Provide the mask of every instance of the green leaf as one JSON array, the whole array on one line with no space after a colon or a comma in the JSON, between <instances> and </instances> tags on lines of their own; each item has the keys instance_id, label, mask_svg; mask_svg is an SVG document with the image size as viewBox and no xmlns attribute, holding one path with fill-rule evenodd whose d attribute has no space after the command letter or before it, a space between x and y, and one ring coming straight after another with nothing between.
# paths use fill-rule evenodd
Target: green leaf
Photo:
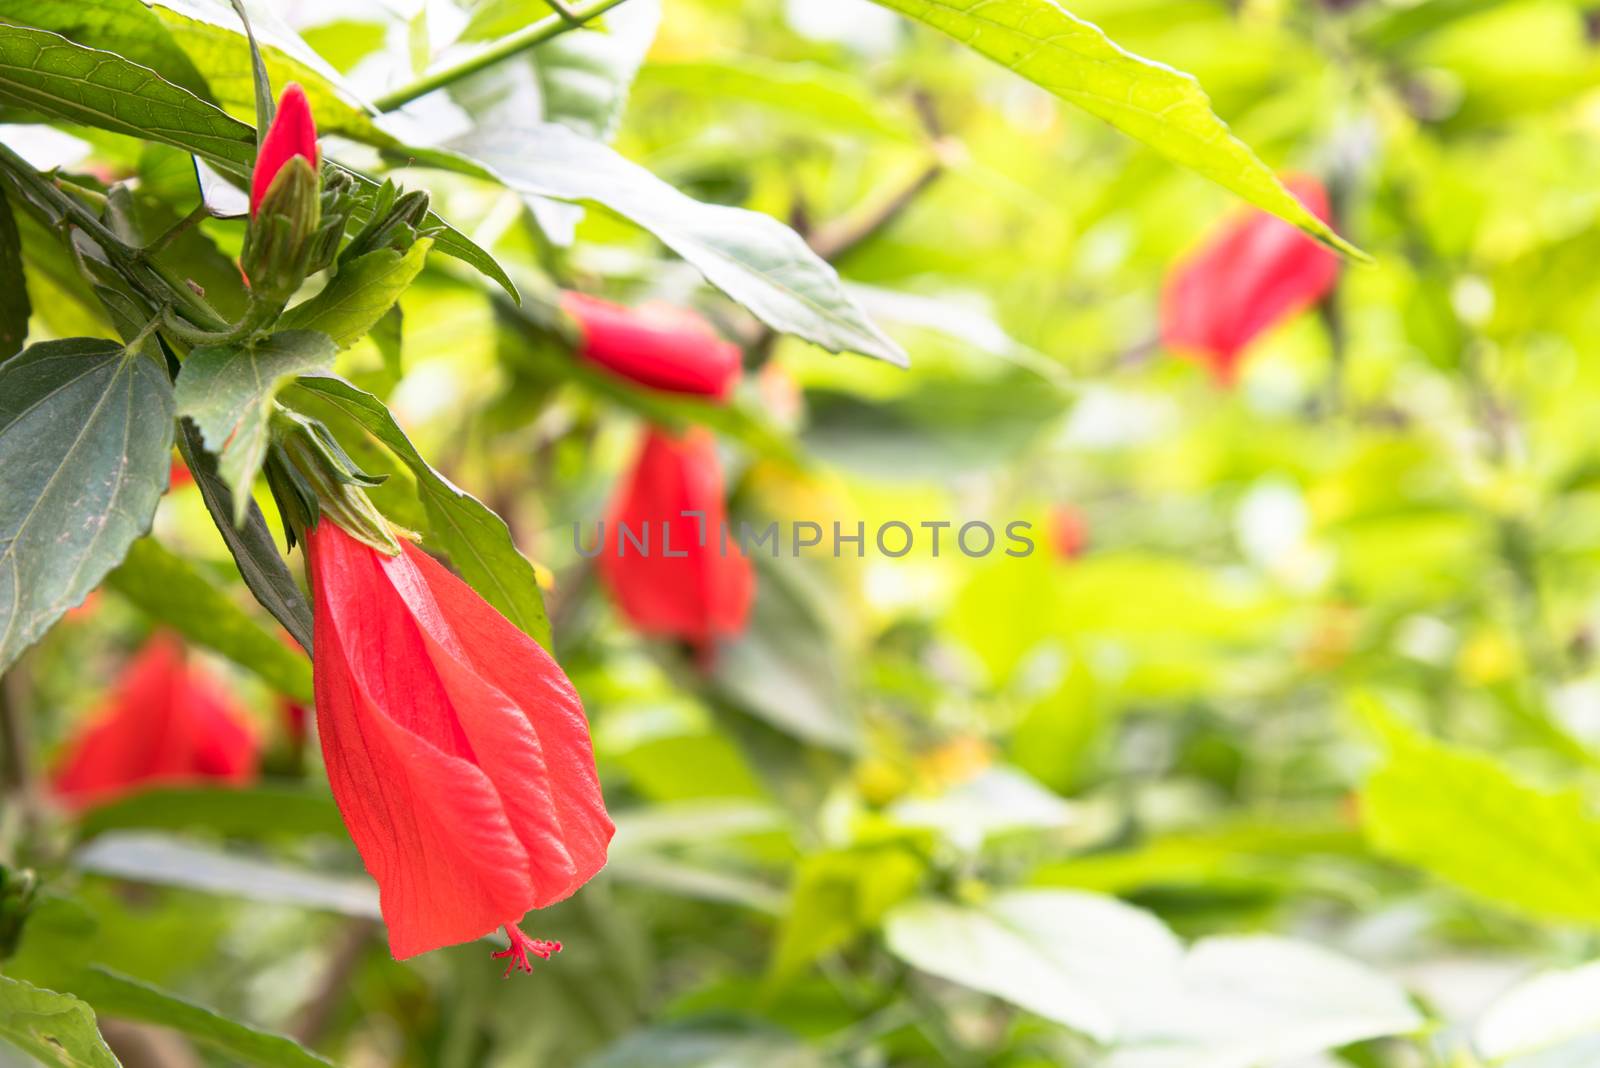
<instances>
[{"instance_id":1,"label":"green leaf","mask_svg":"<svg viewBox=\"0 0 1600 1068\"><path fill-rule=\"evenodd\" d=\"M997 895L977 907L924 899L896 908L887 919L886 935L891 951L919 969L1001 998L1114 1046L1106 1068L1147 1068L1151 1064L1247 1068L1296 1060L1348 1043L1411 1032L1423 1024L1402 988L1363 966L1310 944L1269 936L1204 939L1188 950L1151 914L1106 897L1065 891L1013 891Z\"/></svg>"},{"instance_id":2,"label":"green leaf","mask_svg":"<svg viewBox=\"0 0 1600 1068\"><path fill-rule=\"evenodd\" d=\"M0 1037L49 1068L119 1068L119 1063L100 1036L94 1014L88 1005L71 996L40 988L19 980L0 976Z\"/></svg>"},{"instance_id":3,"label":"green leaf","mask_svg":"<svg viewBox=\"0 0 1600 1068\"><path fill-rule=\"evenodd\" d=\"M1412 730L1372 700L1366 700L1362 712L1381 735L1387 758L1364 786L1360 806L1365 834L1380 852L1420 868L1482 898L1536 917L1600 924L1600 819L1590 812L1578 790L1545 791L1521 781L1494 757L1437 742Z\"/></svg>"},{"instance_id":4,"label":"green leaf","mask_svg":"<svg viewBox=\"0 0 1600 1068\"><path fill-rule=\"evenodd\" d=\"M107 577L107 584L152 617L178 630L191 642L212 649L262 677L281 693L307 704L313 701L311 669L307 659L261 626L200 572L151 537L133 543L123 564Z\"/></svg>"},{"instance_id":5,"label":"green leaf","mask_svg":"<svg viewBox=\"0 0 1600 1068\"><path fill-rule=\"evenodd\" d=\"M255 159L254 130L189 91L163 79L153 71L113 53L84 47L53 32L0 24L0 101L20 105L61 121L79 123L140 139L160 142L246 167Z\"/></svg>"},{"instance_id":6,"label":"green leaf","mask_svg":"<svg viewBox=\"0 0 1600 1068\"><path fill-rule=\"evenodd\" d=\"M846 74L816 64L776 62L759 56L737 54L709 59L683 60L654 60L640 72L635 94L688 93L722 107L731 102L744 102L789 118L811 131L819 126L846 133L913 142L923 137L913 118L876 97L872 88Z\"/></svg>"},{"instance_id":7,"label":"green leaf","mask_svg":"<svg viewBox=\"0 0 1600 1068\"><path fill-rule=\"evenodd\" d=\"M421 271L433 241L424 238L417 241L403 254L391 248L379 249L361 256L343 266L320 293L289 310L279 322L283 329L315 331L332 339L340 350L347 348L368 334L391 309Z\"/></svg>"},{"instance_id":8,"label":"green leaf","mask_svg":"<svg viewBox=\"0 0 1600 1068\"><path fill-rule=\"evenodd\" d=\"M199 429L186 419L180 421L179 447L214 522L233 556L245 583L260 604L272 614L308 653L312 648L313 624L311 613L283 558L279 554L259 507L252 500L247 504L244 524L236 524L233 519L235 508L231 491L218 473L215 458L204 449Z\"/></svg>"},{"instance_id":9,"label":"green leaf","mask_svg":"<svg viewBox=\"0 0 1600 1068\"><path fill-rule=\"evenodd\" d=\"M1209 99L1193 76L1125 51L1096 26L1069 13L1054 0L874 0L881 5L921 21L1136 138L1177 163L1198 172L1254 204L1290 222L1333 249L1356 258L1366 257L1305 208L1212 110Z\"/></svg>"},{"instance_id":10,"label":"green leaf","mask_svg":"<svg viewBox=\"0 0 1600 1068\"><path fill-rule=\"evenodd\" d=\"M506 121L525 123L534 120L562 124L580 135L598 141L610 140L621 117L630 87L653 40L660 17L660 0L633 0L610 13L606 19L569 31L524 54L520 62L500 64L452 87L451 97L468 110L480 126ZM493 7L479 8L461 39L478 40L501 35ZM531 17L530 6L522 3L520 12L504 12L514 21Z\"/></svg>"},{"instance_id":11,"label":"green leaf","mask_svg":"<svg viewBox=\"0 0 1600 1068\"><path fill-rule=\"evenodd\" d=\"M550 648L550 630L534 568L515 547L505 522L486 506L439 474L421 457L382 402L338 378L321 376L303 378L283 394L285 402L293 406L300 395L332 405L356 422L403 461L414 476L438 548L444 551L464 580L515 625L546 648Z\"/></svg>"},{"instance_id":12,"label":"green leaf","mask_svg":"<svg viewBox=\"0 0 1600 1068\"><path fill-rule=\"evenodd\" d=\"M176 887L261 902L289 905L372 919L380 917L376 887L366 878L338 877L207 846L160 833L116 832L102 835L74 852L70 864L80 871L154 885Z\"/></svg>"},{"instance_id":13,"label":"green leaf","mask_svg":"<svg viewBox=\"0 0 1600 1068\"><path fill-rule=\"evenodd\" d=\"M206 449L219 457L218 471L234 497L234 525L242 523L269 444L269 418L277 393L297 376L330 368L338 350L327 335L313 331L292 329L278 332L256 342L195 348L184 362L175 386L179 413L191 419L200 431Z\"/></svg>"},{"instance_id":14,"label":"green leaf","mask_svg":"<svg viewBox=\"0 0 1600 1068\"><path fill-rule=\"evenodd\" d=\"M1523 981L1496 1000L1480 1018L1473 1031L1473 1046L1486 1063L1502 1068L1589 1068L1600 1056L1600 962L1566 970L1545 972Z\"/></svg>"},{"instance_id":15,"label":"green leaf","mask_svg":"<svg viewBox=\"0 0 1600 1068\"><path fill-rule=\"evenodd\" d=\"M267 73L279 92L291 81L303 86L320 132L337 133L376 143L394 143L374 126L369 108L344 83L338 72L324 61L266 4L251 0L246 5ZM198 67L219 103L245 114L255 114L256 83L249 39L229 0L151 0L155 15Z\"/></svg>"},{"instance_id":16,"label":"green leaf","mask_svg":"<svg viewBox=\"0 0 1600 1068\"><path fill-rule=\"evenodd\" d=\"M0 22L14 23L57 33L83 46L115 53L134 63L151 69L168 81L206 99L211 99L208 84L187 54L179 47L154 13L140 0L0 0Z\"/></svg>"},{"instance_id":17,"label":"green leaf","mask_svg":"<svg viewBox=\"0 0 1600 1068\"><path fill-rule=\"evenodd\" d=\"M208 1008L102 966L94 965L77 973L63 984L74 994L91 1004L97 1012L124 1019L141 1021L177 1031L235 1061L267 1068L331 1068L333 1063L309 1051L290 1038L233 1021Z\"/></svg>"},{"instance_id":18,"label":"green leaf","mask_svg":"<svg viewBox=\"0 0 1600 1068\"><path fill-rule=\"evenodd\" d=\"M18 228L4 190L0 188L0 276L8 280L0 293L0 362L7 360L21 349L27 337L28 323L32 311L24 275L22 246Z\"/></svg>"},{"instance_id":19,"label":"green leaf","mask_svg":"<svg viewBox=\"0 0 1600 1068\"><path fill-rule=\"evenodd\" d=\"M147 531L169 474L175 404L166 371L149 358L106 339L77 338L35 344L0 367L0 670L4 670L64 612L81 601L123 557L134 540Z\"/></svg>"},{"instance_id":20,"label":"green leaf","mask_svg":"<svg viewBox=\"0 0 1600 1068\"><path fill-rule=\"evenodd\" d=\"M315 835L341 836L344 832L338 809L326 788L259 784L245 787L225 786L158 787L144 790L87 810L74 826L81 837L90 837L114 830L202 830L229 836L260 838Z\"/></svg>"},{"instance_id":21,"label":"green leaf","mask_svg":"<svg viewBox=\"0 0 1600 1068\"><path fill-rule=\"evenodd\" d=\"M860 750L865 737L850 687L845 682L847 667L828 616L825 598L806 568L791 557L771 554L772 539L748 547L757 576L755 601L746 633L719 645L709 681L713 694L747 714L759 718L784 734L811 744L849 753ZM751 522L750 538L760 538L764 531L763 521ZM740 533L737 516L732 519L734 536Z\"/></svg>"},{"instance_id":22,"label":"green leaf","mask_svg":"<svg viewBox=\"0 0 1600 1068\"><path fill-rule=\"evenodd\" d=\"M908 360L898 345L881 332L844 290L834 269L819 258L791 228L760 212L697 202L603 145L580 137L560 125L545 124L523 129L503 127L479 130L451 145L461 154L420 150L419 160L498 181L521 194L599 205L646 229L695 267L710 282L778 332L796 335L833 352L852 351L904 366Z\"/></svg>"},{"instance_id":23,"label":"green leaf","mask_svg":"<svg viewBox=\"0 0 1600 1068\"><path fill-rule=\"evenodd\" d=\"M582 1063L582 1068L752 1068L819 1068L825 1062L820 1055L789 1035L754 1023L744 1026L725 1020L704 1023L689 1021L644 1029L631 1034Z\"/></svg>"},{"instance_id":24,"label":"green leaf","mask_svg":"<svg viewBox=\"0 0 1600 1068\"><path fill-rule=\"evenodd\" d=\"M771 970L773 978L781 981L797 975L823 954L839 949L863 933L875 928L889 910L913 894L923 875L923 864L906 849L890 845L814 853L799 860L789 905L781 920Z\"/></svg>"},{"instance_id":25,"label":"green leaf","mask_svg":"<svg viewBox=\"0 0 1600 1068\"><path fill-rule=\"evenodd\" d=\"M521 297L509 275L493 256L431 210L426 217L422 228L431 232L435 249L471 266L500 285L514 302L520 303ZM380 186L376 180L342 165L337 166L351 176L369 197ZM358 223L365 221L366 213L358 206L353 218Z\"/></svg>"}]
</instances>

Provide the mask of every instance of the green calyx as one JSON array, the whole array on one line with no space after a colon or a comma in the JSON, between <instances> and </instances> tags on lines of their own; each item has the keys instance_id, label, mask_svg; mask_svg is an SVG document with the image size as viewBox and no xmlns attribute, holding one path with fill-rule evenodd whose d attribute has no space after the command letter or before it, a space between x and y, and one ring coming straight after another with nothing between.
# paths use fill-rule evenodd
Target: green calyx
<instances>
[{"instance_id":1,"label":"green calyx","mask_svg":"<svg viewBox=\"0 0 1600 1068\"><path fill-rule=\"evenodd\" d=\"M356 539L389 556L400 555L402 548L395 529L375 506L365 491L384 481L361 471L322 422L280 407L272 414L270 451L265 469L270 487L288 528L291 544L324 519L331 520Z\"/></svg>"},{"instance_id":2,"label":"green calyx","mask_svg":"<svg viewBox=\"0 0 1600 1068\"><path fill-rule=\"evenodd\" d=\"M322 218L321 183L317 172L303 157L293 157L281 168L262 199L248 232L242 262L254 300L282 307L298 289L309 272Z\"/></svg>"}]
</instances>

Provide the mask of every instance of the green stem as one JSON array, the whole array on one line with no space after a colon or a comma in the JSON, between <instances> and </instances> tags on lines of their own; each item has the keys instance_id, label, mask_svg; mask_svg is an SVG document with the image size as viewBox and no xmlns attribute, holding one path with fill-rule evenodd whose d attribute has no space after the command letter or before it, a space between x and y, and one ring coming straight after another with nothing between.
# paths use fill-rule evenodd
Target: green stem
<instances>
[{"instance_id":1,"label":"green stem","mask_svg":"<svg viewBox=\"0 0 1600 1068\"><path fill-rule=\"evenodd\" d=\"M568 31L579 27L620 4L624 0L589 0L583 3L565 5L565 9L546 17L502 38L486 49L378 98L374 103L381 112L393 111L418 98L445 87Z\"/></svg>"},{"instance_id":2,"label":"green stem","mask_svg":"<svg viewBox=\"0 0 1600 1068\"><path fill-rule=\"evenodd\" d=\"M172 242L192 228L210 214L209 208L202 198L201 203L190 213L140 250L147 258L156 256L167 248Z\"/></svg>"}]
</instances>

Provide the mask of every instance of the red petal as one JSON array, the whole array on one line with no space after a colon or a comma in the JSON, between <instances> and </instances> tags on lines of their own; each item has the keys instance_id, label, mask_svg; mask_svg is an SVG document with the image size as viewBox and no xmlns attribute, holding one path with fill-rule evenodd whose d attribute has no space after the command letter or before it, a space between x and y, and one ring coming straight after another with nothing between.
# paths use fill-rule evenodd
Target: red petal
<instances>
[{"instance_id":1,"label":"red petal","mask_svg":"<svg viewBox=\"0 0 1600 1068\"><path fill-rule=\"evenodd\" d=\"M1231 382L1242 353L1256 337L1322 299L1335 285L1339 268L1338 257L1288 223L1263 212L1255 211L1232 224L1173 270L1162 297L1162 342L1169 347L1202 355L1221 383ZM1328 197L1320 184L1309 178L1291 178L1284 183L1318 218L1329 221Z\"/></svg>"},{"instance_id":2,"label":"red petal","mask_svg":"<svg viewBox=\"0 0 1600 1068\"><path fill-rule=\"evenodd\" d=\"M317 132L308 101L301 86L292 82L283 91L272 123L262 141L252 175L250 209L253 218L272 181L287 162L297 156L304 158L315 170L319 165Z\"/></svg>"},{"instance_id":3,"label":"red petal","mask_svg":"<svg viewBox=\"0 0 1600 1068\"><path fill-rule=\"evenodd\" d=\"M535 907L543 907L568 896L603 867L615 827L606 812L596 770L588 722L570 680L546 651L484 602L470 587L423 552L409 548L407 554L428 584L438 607L473 671L512 703L508 707L520 713L532 735L489 717L471 727L476 745L480 731L504 739L505 751L491 753L492 746L479 746L480 753L497 761L491 773L511 809L523 812L530 801L519 792L535 786L527 769L517 766L518 753L531 742L543 759L543 768L570 874L558 879L553 858L541 854L530 841L530 861L538 892ZM536 827L517 824L519 836L536 832Z\"/></svg>"},{"instance_id":4,"label":"red petal","mask_svg":"<svg viewBox=\"0 0 1600 1068\"><path fill-rule=\"evenodd\" d=\"M315 682L319 731L333 795L367 869L378 884L392 952L399 959L487 934L532 907L534 896L527 877L528 854L512 830L497 790L471 756L416 628L382 575L378 553L325 521L307 535L315 598Z\"/></svg>"},{"instance_id":5,"label":"red petal","mask_svg":"<svg viewBox=\"0 0 1600 1068\"><path fill-rule=\"evenodd\" d=\"M100 803L141 787L214 779L240 782L254 777L259 753L255 738L227 693L193 667L185 665L182 644L171 634L159 633L150 639L122 674L109 707L77 738L54 778L55 790L70 803L81 806Z\"/></svg>"},{"instance_id":6,"label":"red petal","mask_svg":"<svg viewBox=\"0 0 1600 1068\"><path fill-rule=\"evenodd\" d=\"M608 516L605 544L597 566L613 596L636 629L646 634L681 638L705 646L718 634L738 634L745 626L754 587L750 562L739 551L731 532L724 556L721 533L726 524L722 474L711 433L698 427L677 439L658 428L651 428ZM622 536L624 526L636 536L649 533L648 555ZM702 512L705 545L700 545L702 523L682 511ZM668 532L666 545L662 541L663 526Z\"/></svg>"},{"instance_id":7,"label":"red petal","mask_svg":"<svg viewBox=\"0 0 1600 1068\"><path fill-rule=\"evenodd\" d=\"M568 292L561 297L564 310L579 322L584 336L583 357L614 374L644 386L664 391L726 399L742 373L740 348L718 336L706 322L690 311L679 309L631 309L580 293Z\"/></svg>"}]
</instances>

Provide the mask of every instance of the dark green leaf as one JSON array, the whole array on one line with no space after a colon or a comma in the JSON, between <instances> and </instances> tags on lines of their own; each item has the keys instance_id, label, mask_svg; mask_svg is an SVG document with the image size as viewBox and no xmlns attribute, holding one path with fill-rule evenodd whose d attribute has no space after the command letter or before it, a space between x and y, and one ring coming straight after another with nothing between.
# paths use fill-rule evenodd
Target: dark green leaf
<instances>
[{"instance_id":1,"label":"dark green leaf","mask_svg":"<svg viewBox=\"0 0 1600 1068\"><path fill-rule=\"evenodd\" d=\"M421 457L384 405L374 397L335 377L305 377L284 393L284 401L292 406L301 390L341 410L400 458L413 473L438 547L446 553L463 578L510 621L547 649L550 644L550 630L533 566L518 551L502 518L438 473Z\"/></svg>"},{"instance_id":2,"label":"dark green leaf","mask_svg":"<svg viewBox=\"0 0 1600 1068\"><path fill-rule=\"evenodd\" d=\"M79 972L63 985L105 1015L171 1028L238 1062L270 1068L330 1068L333 1063L313 1053L286 1036L268 1032L231 1020L208 1008L97 964Z\"/></svg>"},{"instance_id":3,"label":"dark green leaf","mask_svg":"<svg viewBox=\"0 0 1600 1068\"><path fill-rule=\"evenodd\" d=\"M164 79L200 97L210 99L209 87L194 63L162 25L158 17L140 0L0 0L0 22L14 23L57 33L83 46L112 52L156 72Z\"/></svg>"},{"instance_id":4,"label":"dark green leaf","mask_svg":"<svg viewBox=\"0 0 1600 1068\"><path fill-rule=\"evenodd\" d=\"M19 352L26 339L31 308L24 276L21 242L16 222L3 189L0 189L0 277L8 280L0 292L0 363Z\"/></svg>"},{"instance_id":5,"label":"dark green leaf","mask_svg":"<svg viewBox=\"0 0 1600 1068\"><path fill-rule=\"evenodd\" d=\"M904 366L908 360L899 346L882 333L844 290L834 269L820 259L793 230L763 213L695 201L603 145L584 139L563 126L544 124L523 130L503 126L477 131L452 145L464 158L445 153L424 153L423 161L479 173L523 194L599 205L643 227L693 265L712 283L777 331L796 335L834 352L852 351Z\"/></svg>"},{"instance_id":6,"label":"dark green leaf","mask_svg":"<svg viewBox=\"0 0 1600 1068\"><path fill-rule=\"evenodd\" d=\"M275 545L262 513L253 501L247 505L245 523L237 525L232 521L235 510L231 491L217 472L215 460L204 448L198 428L189 420L180 420L179 448L201 492L208 510L234 558L243 579L259 603L272 614L308 653L312 647L313 624L309 608Z\"/></svg>"},{"instance_id":7,"label":"dark green leaf","mask_svg":"<svg viewBox=\"0 0 1600 1068\"><path fill-rule=\"evenodd\" d=\"M175 787L144 790L86 811L76 826L80 836L89 837L113 830L203 830L225 835L256 838L326 834L340 837L344 832L338 809L325 786L307 788L261 784L247 787Z\"/></svg>"},{"instance_id":8,"label":"dark green leaf","mask_svg":"<svg viewBox=\"0 0 1600 1068\"><path fill-rule=\"evenodd\" d=\"M123 564L109 575L106 583L152 617L176 629L192 642L212 649L256 673L284 694L309 705L313 700L311 670L307 659L260 625L196 569L149 537L133 543Z\"/></svg>"},{"instance_id":9,"label":"dark green leaf","mask_svg":"<svg viewBox=\"0 0 1600 1068\"><path fill-rule=\"evenodd\" d=\"M254 130L187 90L163 79L152 70L109 52L84 47L52 32L0 24L0 101L17 104L62 121L79 123L140 139L158 141L246 167L254 160Z\"/></svg>"},{"instance_id":10,"label":"dark green leaf","mask_svg":"<svg viewBox=\"0 0 1600 1068\"><path fill-rule=\"evenodd\" d=\"M167 483L173 434L174 400L165 370L147 357L109 340L81 338L35 344L0 367L0 613L0 671L69 608L79 603L123 557L134 540L148 530L157 503Z\"/></svg>"},{"instance_id":11,"label":"dark green leaf","mask_svg":"<svg viewBox=\"0 0 1600 1068\"><path fill-rule=\"evenodd\" d=\"M403 254L389 247L364 254L344 266L320 293L291 309L281 318L280 325L286 329L316 331L331 338L340 349L348 348L374 328L421 272L433 241L424 238L417 241Z\"/></svg>"},{"instance_id":12,"label":"dark green leaf","mask_svg":"<svg viewBox=\"0 0 1600 1068\"><path fill-rule=\"evenodd\" d=\"M184 362L176 384L178 412L192 420L199 429L207 450L220 457L218 471L234 497L234 524L242 524L251 496L251 490L265 458L269 442L268 421L276 393L296 377L331 367L337 348L327 335L310 330L284 330L255 343L195 348Z\"/></svg>"},{"instance_id":13,"label":"dark green leaf","mask_svg":"<svg viewBox=\"0 0 1600 1068\"><path fill-rule=\"evenodd\" d=\"M19 980L0 976L0 1037L49 1068L119 1068L118 1063L99 1033L94 1014L88 1005L71 996L40 988Z\"/></svg>"}]
</instances>

